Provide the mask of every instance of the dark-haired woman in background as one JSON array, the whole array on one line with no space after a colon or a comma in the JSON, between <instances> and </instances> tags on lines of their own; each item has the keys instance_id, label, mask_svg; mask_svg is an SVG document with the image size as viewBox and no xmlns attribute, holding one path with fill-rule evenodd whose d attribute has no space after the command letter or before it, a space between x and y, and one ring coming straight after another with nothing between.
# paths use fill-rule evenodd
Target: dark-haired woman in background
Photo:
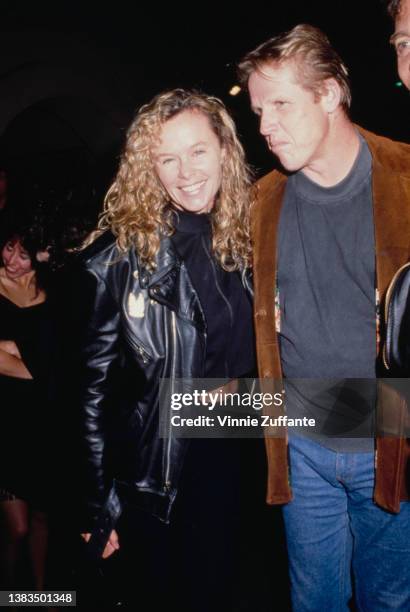
<instances>
[{"instance_id":1,"label":"dark-haired woman in background","mask_svg":"<svg viewBox=\"0 0 410 612\"><path fill-rule=\"evenodd\" d=\"M40 219L31 216L25 220L7 219L1 242L0 293L0 534L0 584L3 589L16 587L16 571L27 541L34 589L44 589L44 573L47 543L46 499L48 494L46 482L47 438L49 411L50 377L54 338L52 320L47 299L46 277L49 259L44 229Z\"/></svg>"}]
</instances>

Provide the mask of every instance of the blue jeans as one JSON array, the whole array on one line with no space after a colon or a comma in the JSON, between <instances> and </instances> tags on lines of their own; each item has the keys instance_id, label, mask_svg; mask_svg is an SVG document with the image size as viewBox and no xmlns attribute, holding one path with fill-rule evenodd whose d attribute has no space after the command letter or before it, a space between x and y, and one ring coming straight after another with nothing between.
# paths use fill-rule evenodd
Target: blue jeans
<instances>
[{"instance_id":1,"label":"blue jeans","mask_svg":"<svg viewBox=\"0 0 410 612\"><path fill-rule=\"evenodd\" d=\"M349 610L348 603L352 595L352 577L357 609L361 612L410 612L410 503L402 502L400 513L396 515L385 511L375 505L372 499L374 484L374 453L336 453L308 439L294 436L289 442L291 477L294 500L283 507L289 558L292 604L294 612L344 612Z\"/></svg>"}]
</instances>

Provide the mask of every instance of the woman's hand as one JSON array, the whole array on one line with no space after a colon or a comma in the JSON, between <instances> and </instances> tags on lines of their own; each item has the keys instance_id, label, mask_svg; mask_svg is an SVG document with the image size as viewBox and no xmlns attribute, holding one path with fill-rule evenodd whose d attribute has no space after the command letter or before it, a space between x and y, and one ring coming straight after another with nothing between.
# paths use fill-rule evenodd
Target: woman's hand
<instances>
[{"instance_id":1,"label":"woman's hand","mask_svg":"<svg viewBox=\"0 0 410 612\"><path fill-rule=\"evenodd\" d=\"M0 340L0 350L2 350L17 358L21 359L21 355L17 346L15 342L11 340Z\"/></svg>"},{"instance_id":2,"label":"woman's hand","mask_svg":"<svg viewBox=\"0 0 410 612\"><path fill-rule=\"evenodd\" d=\"M112 555L114 552L120 548L118 537L116 530L112 530L102 555L102 558L105 559ZM84 533L80 535L87 543L90 539L91 535L90 533Z\"/></svg>"},{"instance_id":3,"label":"woman's hand","mask_svg":"<svg viewBox=\"0 0 410 612\"><path fill-rule=\"evenodd\" d=\"M0 347L0 374L6 376L30 380L33 378L31 374L24 363L16 346L13 348L14 342L11 341L11 346ZM17 350L18 355L14 354L9 350ZM9 341L0 341L2 343L9 343Z\"/></svg>"}]
</instances>

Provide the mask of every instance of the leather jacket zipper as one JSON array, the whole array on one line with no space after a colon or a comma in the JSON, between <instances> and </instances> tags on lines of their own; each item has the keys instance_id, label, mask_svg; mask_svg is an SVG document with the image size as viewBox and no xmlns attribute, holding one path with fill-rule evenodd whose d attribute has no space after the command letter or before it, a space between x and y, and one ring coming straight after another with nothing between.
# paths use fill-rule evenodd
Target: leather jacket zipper
<instances>
[{"instance_id":1,"label":"leather jacket zipper","mask_svg":"<svg viewBox=\"0 0 410 612\"><path fill-rule=\"evenodd\" d=\"M128 333L125 335L132 346L141 358L144 364L148 364L151 360L152 362L152 357L145 348L138 340L138 342Z\"/></svg>"},{"instance_id":2,"label":"leather jacket zipper","mask_svg":"<svg viewBox=\"0 0 410 612\"><path fill-rule=\"evenodd\" d=\"M171 394L173 395L175 387L176 362L176 358L175 354L176 350L176 319L175 312L171 311L171 328L172 344L171 351L172 355L171 368ZM165 456L165 467L164 490L167 492L169 492L171 488L170 473L170 468L171 460L170 462L171 448L171 421L169 418L167 444Z\"/></svg>"},{"instance_id":3,"label":"leather jacket zipper","mask_svg":"<svg viewBox=\"0 0 410 612\"><path fill-rule=\"evenodd\" d=\"M144 364L150 363L149 362L151 358L148 354L140 345L136 344L135 345L137 351L140 355Z\"/></svg>"}]
</instances>

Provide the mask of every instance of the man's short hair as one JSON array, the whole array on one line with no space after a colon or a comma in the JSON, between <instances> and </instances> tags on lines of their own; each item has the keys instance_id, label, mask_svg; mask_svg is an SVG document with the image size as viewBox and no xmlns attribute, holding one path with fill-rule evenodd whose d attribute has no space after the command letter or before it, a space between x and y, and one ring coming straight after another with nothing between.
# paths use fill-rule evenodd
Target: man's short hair
<instances>
[{"instance_id":1,"label":"man's short hair","mask_svg":"<svg viewBox=\"0 0 410 612\"><path fill-rule=\"evenodd\" d=\"M305 24L300 24L289 31L278 35L261 44L254 50L246 54L238 66L238 76L242 85L247 86L250 75L255 71L260 72L269 64L279 64L290 61L295 62L300 84L307 89L311 90L317 97L323 93L323 82L331 77L336 80L341 89L341 104L346 112L351 105L351 94L347 68L336 51L332 47L326 35L319 29L313 26Z\"/></svg>"},{"instance_id":2,"label":"man's short hair","mask_svg":"<svg viewBox=\"0 0 410 612\"><path fill-rule=\"evenodd\" d=\"M394 20L396 19L401 9L401 6L402 0L387 0L387 10L389 14L392 18Z\"/></svg>"}]
</instances>

